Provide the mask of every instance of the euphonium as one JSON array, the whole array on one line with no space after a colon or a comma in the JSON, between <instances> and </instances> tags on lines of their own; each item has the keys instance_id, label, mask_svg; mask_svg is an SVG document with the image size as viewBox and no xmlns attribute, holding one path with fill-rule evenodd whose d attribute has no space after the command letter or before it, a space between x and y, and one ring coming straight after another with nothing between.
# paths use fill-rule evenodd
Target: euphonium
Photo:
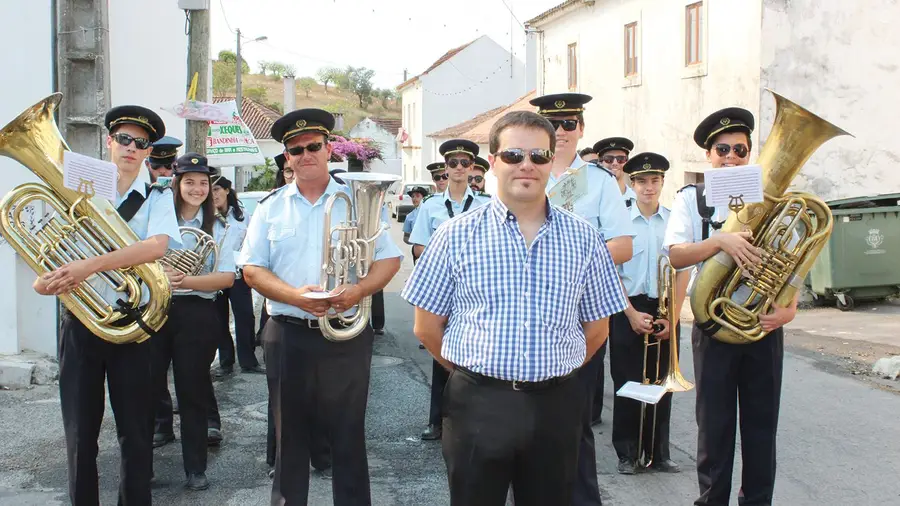
<instances>
[{"instance_id":1,"label":"euphonium","mask_svg":"<svg viewBox=\"0 0 900 506\"><path fill-rule=\"evenodd\" d=\"M109 201L100 197L89 197L64 187L62 169L64 152L69 149L52 116L62 98L61 93L55 93L25 111L0 131L0 154L15 159L33 172L46 184L28 183L16 187L0 201L0 231L14 249L39 276L72 261L101 255L136 243L139 239ZM84 281L72 292L60 296L60 300L92 333L109 342L119 344L144 341L151 336L136 322L117 324L128 313L139 318L147 328L157 332L165 323L171 295L170 285L161 267L154 262L137 266L98 273L100 279L115 290L125 308L115 309L90 285ZM31 202L42 201L55 213L38 231L27 230L21 223L21 213ZM137 314L143 290L149 290L149 303Z\"/></svg>"},{"instance_id":2,"label":"euphonium","mask_svg":"<svg viewBox=\"0 0 900 506\"><path fill-rule=\"evenodd\" d=\"M832 214L828 206L816 196L805 192L785 192L808 159L820 146L833 137L849 134L769 89L776 99L776 115L771 132L759 155L758 164L762 166L765 202L747 205L737 213L731 212L720 232L752 231L752 243L759 250L762 262L756 266L748 266L746 277L727 253L721 251L706 262L696 279L691 300L693 315L698 326L717 340L734 344L744 344L761 340L767 333L760 325L758 315L768 313L775 303L782 307L790 305L821 250L830 236L833 224Z\"/></svg>"},{"instance_id":3,"label":"euphonium","mask_svg":"<svg viewBox=\"0 0 900 506\"><path fill-rule=\"evenodd\" d=\"M382 208L386 192L400 177L395 175L363 172L341 173L340 178L349 186L352 197L345 192L336 192L326 201L324 215L323 260L321 275L322 290L330 291L343 284L351 283L351 269L355 267L356 278L365 278L374 259L375 241L386 230L381 221ZM369 322L371 307L371 295L360 300L356 313L348 318L341 313L336 316L346 328L338 329L331 325L328 316L318 318L321 333L328 339L334 341L345 341L358 336ZM347 219L332 228L331 214L337 199L346 202ZM332 278L335 285L329 285Z\"/></svg>"},{"instance_id":4,"label":"euphonium","mask_svg":"<svg viewBox=\"0 0 900 506\"><path fill-rule=\"evenodd\" d=\"M179 230L182 245L192 243L196 244L191 248L177 249L169 249L159 262L186 276L196 276L201 274L210 257L212 260L212 268L211 272L215 272L218 261L218 254L219 248L212 236L199 228L182 226ZM191 290L178 288L173 290L176 293L185 293Z\"/></svg>"}]
</instances>

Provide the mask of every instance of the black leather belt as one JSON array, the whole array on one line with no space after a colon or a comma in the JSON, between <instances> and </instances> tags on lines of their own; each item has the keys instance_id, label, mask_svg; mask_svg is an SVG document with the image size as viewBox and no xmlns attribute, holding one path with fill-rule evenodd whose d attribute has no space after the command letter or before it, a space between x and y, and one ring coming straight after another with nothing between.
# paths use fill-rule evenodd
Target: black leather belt
<instances>
[{"instance_id":1,"label":"black leather belt","mask_svg":"<svg viewBox=\"0 0 900 506\"><path fill-rule=\"evenodd\" d=\"M542 390L560 385L575 376L575 370L566 375L535 382L510 380L505 380L484 375L470 370L466 368L457 366L456 371L464 374L482 385L506 388L516 391L533 391Z\"/></svg>"},{"instance_id":2,"label":"black leather belt","mask_svg":"<svg viewBox=\"0 0 900 506\"><path fill-rule=\"evenodd\" d=\"M283 315L275 315L270 317L277 321L278 321L295 325L311 329L320 329L319 320L317 319L306 319ZM329 321L332 327L339 328L348 328L338 319L330 319Z\"/></svg>"},{"instance_id":3,"label":"black leather belt","mask_svg":"<svg viewBox=\"0 0 900 506\"><path fill-rule=\"evenodd\" d=\"M658 305L658 298L651 298L645 294L640 294L633 296L629 297L630 300L634 303L634 302L652 305Z\"/></svg>"}]
</instances>

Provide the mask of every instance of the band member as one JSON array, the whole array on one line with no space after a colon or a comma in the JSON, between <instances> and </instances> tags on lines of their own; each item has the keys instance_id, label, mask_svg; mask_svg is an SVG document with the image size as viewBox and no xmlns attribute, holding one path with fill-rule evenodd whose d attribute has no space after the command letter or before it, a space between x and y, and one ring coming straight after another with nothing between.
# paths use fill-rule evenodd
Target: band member
<instances>
[{"instance_id":1,"label":"band member","mask_svg":"<svg viewBox=\"0 0 900 506\"><path fill-rule=\"evenodd\" d=\"M422 187L416 187L407 192L407 194L413 202L413 210L408 213L405 218L403 228L404 237L403 238L404 242L413 246L413 244L410 240L410 237L413 227L418 216L419 207L424 198L428 195L428 191ZM419 257L414 251L412 257L414 266Z\"/></svg>"},{"instance_id":2,"label":"band member","mask_svg":"<svg viewBox=\"0 0 900 506\"><path fill-rule=\"evenodd\" d=\"M413 245L413 255L419 258L438 227L452 218L473 210L489 202L489 198L472 190L468 185L468 174L474 163L479 151L478 145L468 140L454 139L442 143L438 151L444 156L450 182L447 190L439 194L434 194L422 203L410 236L410 241ZM422 440L433 440L440 439L442 434L442 395L449 373L437 360L433 360L429 416L428 425L421 435Z\"/></svg>"},{"instance_id":3,"label":"band member","mask_svg":"<svg viewBox=\"0 0 900 506\"><path fill-rule=\"evenodd\" d=\"M629 179L628 175L624 173L623 168L629 158L630 152L634 149L634 145L632 141L623 137L614 137L604 139L594 144L593 149L598 157L598 163L603 167L609 170L615 176L621 193L625 201L633 200L637 198L634 191L628 184Z\"/></svg>"},{"instance_id":4,"label":"band member","mask_svg":"<svg viewBox=\"0 0 900 506\"><path fill-rule=\"evenodd\" d=\"M69 310L63 310L60 323L59 374L60 401L68 456L69 500L75 505L99 504L98 475L96 459L105 403L104 379L108 383L109 401L114 412L122 462L120 472L119 503L133 505L150 505L151 501L153 404L147 401L152 394L150 341L126 344L113 344L93 334ZM73 261L36 279L33 287L38 294L57 296L71 292L83 282L90 284L111 307L127 315L136 315L117 304L121 295L95 274L156 261L162 257L169 246L177 246L180 240L171 191L158 186L150 187L138 179L143 161L151 152L151 144L165 134L165 124L155 112L140 106L119 106L107 112L104 123L109 133L106 142L111 162L117 166L117 197L114 202L120 215L141 241L103 255ZM144 289L141 304L146 305L150 299L150 292ZM126 316L122 323L133 323L136 316Z\"/></svg>"},{"instance_id":5,"label":"band member","mask_svg":"<svg viewBox=\"0 0 900 506\"><path fill-rule=\"evenodd\" d=\"M310 434L313 425L320 421L327 427L332 456L334 504L339 505L371 504L367 457L365 446L365 418L374 335L369 325L353 339L337 342L325 338L319 325L319 317L332 316L331 325L341 327L341 322L334 315L351 310L364 298L382 289L399 270L402 254L387 234L381 234L375 243L374 260L366 277L353 284L337 286L332 297L324 299L303 296L321 290L323 231L347 219L347 208L338 201L332 210L332 223L324 223L325 201L337 191L351 193L348 187L338 183L328 173L328 164L333 148L327 141L335 122L333 115L321 109L300 109L282 116L272 127L272 137L285 145L285 166L294 170L295 182L278 189L261 201L253 214L239 261L248 284L266 298L270 319L266 324L263 337L269 390L276 433L276 458L271 504L306 504L309 490Z\"/></svg>"},{"instance_id":6,"label":"band member","mask_svg":"<svg viewBox=\"0 0 900 506\"><path fill-rule=\"evenodd\" d=\"M282 154L277 154L274 159L278 168L273 189L279 188L294 181L294 171L289 167L285 168L285 156Z\"/></svg>"},{"instance_id":7,"label":"band member","mask_svg":"<svg viewBox=\"0 0 900 506\"><path fill-rule=\"evenodd\" d=\"M731 490L738 406L740 406L740 420L743 472L739 500L740 504L772 504L776 459L776 437L783 367L783 326L794 319L797 303L796 298L789 307L776 306L770 314L760 315L759 320L767 336L753 343L736 345L716 340L695 324L692 329L692 341L696 388L696 410L698 429L697 469L700 495L694 504L699 506L728 505ZM692 184L677 192L664 241L674 268L701 267L705 261L721 251L731 256L739 266L760 263L760 257L749 232L722 233L718 231L730 212L727 206L711 208L706 205L706 192ZM740 108L728 108L713 113L700 123L694 133L694 142L704 150L712 168L748 165L754 120L750 112Z\"/></svg>"},{"instance_id":8,"label":"band member","mask_svg":"<svg viewBox=\"0 0 900 506\"><path fill-rule=\"evenodd\" d=\"M610 336L610 370L616 392L629 381L643 382L646 367L647 377L652 383L662 379L668 374L669 356L669 344L663 340L669 337L668 321L657 318L659 302L657 261L661 251L669 212L659 201L669 163L664 156L653 153L643 153L631 158L622 169L630 178L637 197L629 210L635 232L633 258L618 268L629 300L628 309L612 317ZM612 441L618 457L618 472L622 474L634 474L638 460L639 439L643 439L641 451L652 457L651 468L676 473L679 467L670 459L669 442L669 426L672 393L668 393L654 406L648 404L644 418L643 438L641 438L641 402L620 396L614 396ZM645 365L644 334L651 334L651 341L661 341L667 344L648 347ZM653 324L663 325L663 330L654 333Z\"/></svg>"},{"instance_id":9,"label":"band member","mask_svg":"<svg viewBox=\"0 0 900 506\"><path fill-rule=\"evenodd\" d=\"M599 159L592 147L586 147L579 152L579 156L585 163L594 162Z\"/></svg>"},{"instance_id":10,"label":"band member","mask_svg":"<svg viewBox=\"0 0 900 506\"><path fill-rule=\"evenodd\" d=\"M498 180L498 193L489 203L445 224L437 230L401 295L415 306L415 334L446 369L452 371L443 399L447 408L442 448L448 471L452 505L497 506L505 504L510 483L517 506L570 504L573 495L584 395L575 373L604 342L608 334L608 317L626 306L612 259L600 233L575 215L549 204L544 188L550 176L555 140L554 128L539 114L517 110L498 119L490 133L490 161Z\"/></svg>"},{"instance_id":11,"label":"band member","mask_svg":"<svg viewBox=\"0 0 900 506\"><path fill-rule=\"evenodd\" d=\"M468 176L468 183L471 189L476 192L484 192L485 186L485 176L490 167L489 163L481 157L476 157L471 171Z\"/></svg>"},{"instance_id":12,"label":"band member","mask_svg":"<svg viewBox=\"0 0 900 506\"><path fill-rule=\"evenodd\" d=\"M432 179L436 186L435 194L445 192L448 186L449 175L446 171L446 164L443 162L436 162L428 165L427 169L430 173Z\"/></svg>"},{"instance_id":13,"label":"band member","mask_svg":"<svg viewBox=\"0 0 900 506\"><path fill-rule=\"evenodd\" d=\"M152 144L153 147L151 153L144 162L147 168L151 183L156 183L159 177L172 177L174 169L174 163L177 156L177 149L182 146L182 142L174 137L165 136Z\"/></svg>"},{"instance_id":14,"label":"band member","mask_svg":"<svg viewBox=\"0 0 900 506\"><path fill-rule=\"evenodd\" d=\"M556 130L557 150L546 191L565 178L567 169L577 169L583 166L587 173L588 184L587 193L574 203L574 213L586 220L601 232L615 264L619 265L631 259L633 232L627 211L613 175L605 169L593 164L585 164L578 155L576 146L584 134L584 105L593 99L588 95L568 93L538 97L530 101ZM600 421L602 404L595 411L594 400L597 390L602 395L604 384L598 385L598 378L605 378L606 341L600 349L578 373L584 388L585 404L583 411L582 438L579 450L578 478L575 485L574 504L578 506L602 504L597 477L595 445L592 424Z\"/></svg>"}]
</instances>

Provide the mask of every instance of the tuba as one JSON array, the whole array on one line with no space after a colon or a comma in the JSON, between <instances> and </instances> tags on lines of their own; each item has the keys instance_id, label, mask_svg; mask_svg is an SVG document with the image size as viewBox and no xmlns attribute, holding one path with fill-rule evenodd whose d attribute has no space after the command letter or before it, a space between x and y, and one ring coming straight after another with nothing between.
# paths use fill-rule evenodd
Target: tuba
<instances>
[{"instance_id":1,"label":"tuba","mask_svg":"<svg viewBox=\"0 0 900 506\"><path fill-rule=\"evenodd\" d=\"M746 274L736 267L736 262L723 250L705 262L696 279L691 300L691 307L697 325L709 335L720 341L733 344L745 344L758 341L767 335L759 323L759 315L768 313L773 304L784 306L790 305L821 250L831 235L833 220L831 210L821 199L807 192L785 192L808 159L820 146L833 137L850 134L769 89L776 99L776 115L772 129L759 155L758 164L762 166L764 202L751 204L731 213L722 228L722 232L752 231L752 245L757 248L762 260L759 265L746 267Z\"/></svg>"},{"instance_id":2,"label":"tuba","mask_svg":"<svg viewBox=\"0 0 900 506\"><path fill-rule=\"evenodd\" d=\"M644 334L643 376L642 381L643 385L653 384L661 386L665 391L671 393L688 391L694 388L693 384L684 378L680 370L676 324L679 318L675 314L676 287L675 280L675 270L670 263L668 257L660 255L658 259L658 308L657 313L659 318L667 320L669 324L669 338L665 341L657 340L651 343L650 334ZM653 421L651 425L651 441L650 448L645 451L643 447L643 433L647 408L647 403L642 403L641 407L640 426L638 442L638 465L643 468L647 468L652 464L654 455L657 418L657 406L653 407ZM659 380L660 360L660 350L664 342L668 342L669 352L668 373L664 379ZM657 346L657 357L654 380L650 379L648 375L648 361L649 349L653 346ZM654 332L659 332L663 328L654 326Z\"/></svg>"},{"instance_id":3,"label":"tuba","mask_svg":"<svg viewBox=\"0 0 900 506\"><path fill-rule=\"evenodd\" d=\"M138 238L110 202L102 198L88 196L64 187L63 162L64 152L69 149L52 116L63 96L55 93L25 111L0 131L0 154L17 160L46 184L26 183L15 188L0 201L0 231L13 248L39 276L73 261L98 256L138 242ZM171 294L169 282L161 267L156 262L96 274L102 282L116 290L122 308L114 308L89 284L84 282L69 293L59 297L63 304L94 334L106 341L116 344L141 342L149 338L151 333L145 330L158 331L166 321ZM30 230L22 225L21 216L26 206L37 201L43 202L52 210L50 219L38 230ZM149 303L140 311L142 290L150 290ZM136 320L126 324L119 321L127 315Z\"/></svg>"},{"instance_id":4,"label":"tuba","mask_svg":"<svg viewBox=\"0 0 900 506\"><path fill-rule=\"evenodd\" d=\"M351 274L354 267L357 278L365 278L374 259L375 241L388 228L381 223L382 208L386 192L400 177L396 175L364 172L341 173L340 178L349 186L351 195L344 192L336 192L326 201L324 215L323 260L321 275L322 290L331 291L338 286L351 282ZM360 300L356 313L349 318L339 313L336 318L346 327L341 329L334 327L327 316L318 319L322 334L331 341L345 341L353 338L361 333L369 321L371 309L371 295ZM337 199L346 202L347 219L332 228L331 214ZM333 287L329 284L331 279L335 280Z\"/></svg>"}]
</instances>

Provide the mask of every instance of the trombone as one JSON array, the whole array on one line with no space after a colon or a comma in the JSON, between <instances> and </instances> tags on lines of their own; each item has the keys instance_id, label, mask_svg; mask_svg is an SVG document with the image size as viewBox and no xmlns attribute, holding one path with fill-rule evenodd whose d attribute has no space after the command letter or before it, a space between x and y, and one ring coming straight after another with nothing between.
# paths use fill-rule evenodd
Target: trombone
<instances>
[{"instance_id":1,"label":"trombone","mask_svg":"<svg viewBox=\"0 0 900 506\"><path fill-rule=\"evenodd\" d=\"M657 318L667 320L669 327L669 337L667 341L669 346L669 354L668 373L664 379L659 378L663 340L651 341L651 333L644 334L644 347L642 381L643 385L657 385L662 387L666 393L675 392L685 392L694 388L693 384L684 378L680 370L678 352L678 342L676 336L676 324L679 318L675 314L675 303L676 295L675 272L667 256L659 255L657 269L658 275L658 299ZM650 447L645 453L643 446L645 421L647 408L647 403L641 402L640 428L638 441L637 462L639 467L646 469L653 463L654 457L657 419L657 405L653 404L653 417ZM648 365L649 351L652 346L657 347L655 373L652 382L648 376ZM652 329L654 334L663 330L663 325L655 324Z\"/></svg>"}]
</instances>

